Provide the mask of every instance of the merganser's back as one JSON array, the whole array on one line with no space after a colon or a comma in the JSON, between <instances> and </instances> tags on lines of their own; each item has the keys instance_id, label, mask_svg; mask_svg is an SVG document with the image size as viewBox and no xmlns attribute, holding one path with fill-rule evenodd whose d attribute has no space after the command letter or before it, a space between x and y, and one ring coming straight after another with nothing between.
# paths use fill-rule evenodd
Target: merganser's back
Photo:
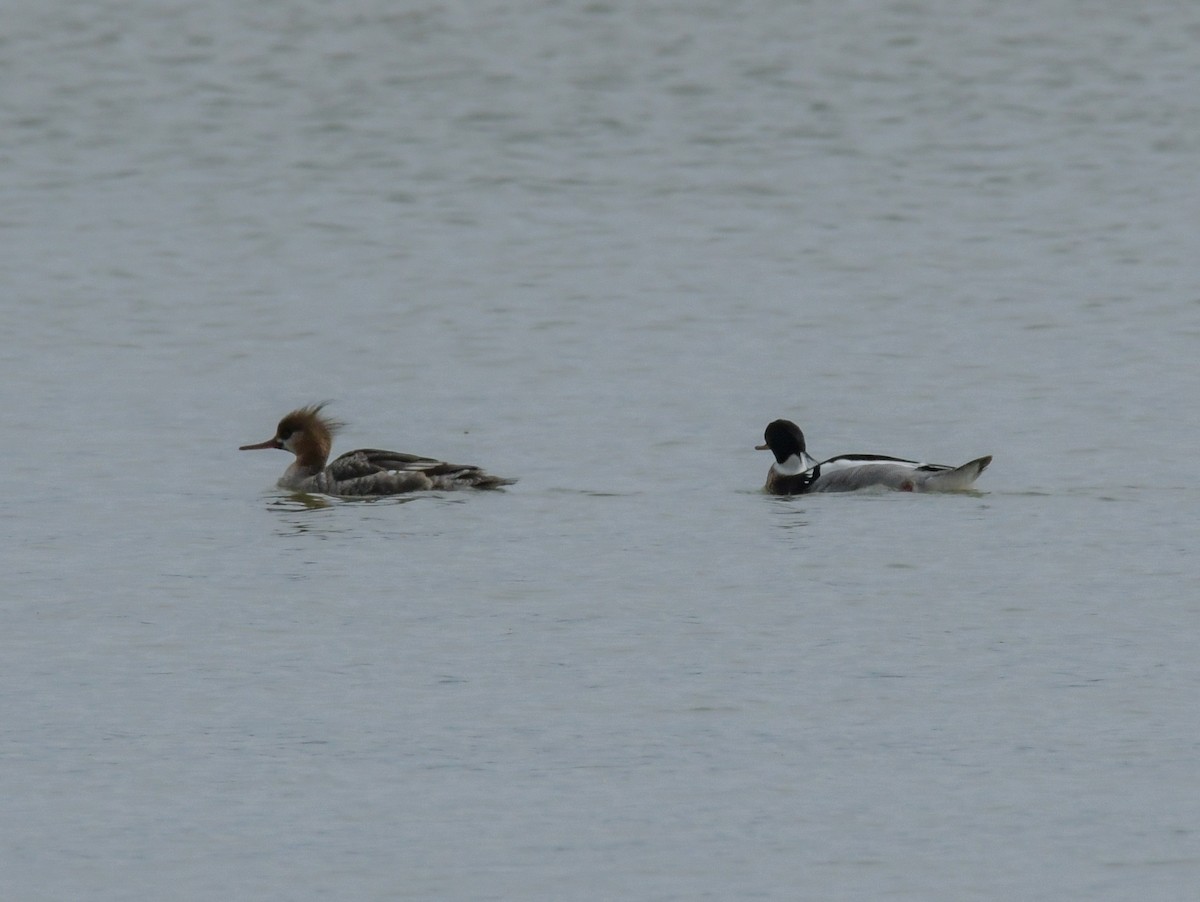
<instances>
[{"instance_id":1,"label":"merganser's back","mask_svg":"<svg viewBox=\"0 0 1200 902\"><path fill-rule=\"evenodd\" d=\"M343 454L326 466L334 437L343 426L340 422L321 415L324 403L293 410L280 421L274 437L262 443L241 446L239 450L282 449L294 453L295 459L277 483L280 487L294 491L353 497L390 495L420 491L468 488L491 489L511 484L517 480L493 476L476 466L451 464L438 460L405 453L371 449L362 449Z\"/></svg>"},{"instance_id":2,"label":"merganser's back","mask_svg":"<svg viewBox=\"0 0 1200 902\"><path fill-rule=\"evenodd\" d=\"M807 453L804 435L797 425L787 420L776 420L767 425L764 435L765 443L756 450L771 450L776 458L769 471L764 490L771 494L788 495L827 492L843 492L875 487L914 492L950 492L968 489L993 459L990 455L973 460L959 467L925 463L876 454L843 454L819 463Z\"/></svg>"}]
</instances>

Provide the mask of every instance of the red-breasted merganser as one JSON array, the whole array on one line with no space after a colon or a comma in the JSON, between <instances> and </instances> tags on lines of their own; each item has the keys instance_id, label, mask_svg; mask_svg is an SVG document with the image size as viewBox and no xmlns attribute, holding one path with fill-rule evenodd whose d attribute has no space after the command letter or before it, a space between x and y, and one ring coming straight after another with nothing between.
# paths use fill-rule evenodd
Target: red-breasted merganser
<instances>
[{"instance_id":1,"label":"red-breasted merganser","mask_svg":"<svg viewBox=\"0 0 1200 902\"><path fill-rule=\"evenodd\" d=\"M357 450L341 455L326 467L334 436L345 424L321 415L324 404L315 404L292 411L280 421L274 437L262 443L241 446L239 450L283 449L295 454L295 459L278 482L279 487L299 492L318 493L334 496L381 496L428 490L448 490L464 488L492 489L511 484L517 480L490 475L477 466L453 464L405 453L371 449Z\"/></svg>"},{"instance_id":2,"label":"red-breasted merganser","mask_svg":"<svg viewBox=\"0 0 1200 902\"><path fill-rule=\"evenodd\" d=\"M958 467L924 463L875 454L842 454L819 463L807 453L804 435L797 425L787 420L775 420L767 426L764 434L765 444L757 446L756 450L771 450L776 459L769 470L764 491L779 495L851 491L872 487L918 492L952 492L971 488L976 479L993 459L990 455L978 458Z\"/></svg>"}]
</instances>

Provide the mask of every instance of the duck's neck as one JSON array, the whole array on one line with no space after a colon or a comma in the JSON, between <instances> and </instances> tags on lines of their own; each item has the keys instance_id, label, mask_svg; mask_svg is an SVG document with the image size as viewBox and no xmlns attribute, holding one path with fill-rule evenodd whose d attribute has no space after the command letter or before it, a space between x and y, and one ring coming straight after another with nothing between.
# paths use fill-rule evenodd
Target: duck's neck
<instances>
[{"instance_id":1,"label":"duck's neck","mask_svg":"<svg viewBox=\"0 0 1200 902\"><path fill-rule=\"evenodd\" d=\"M303 441L299 442L292 450L295 455L295 460L288 469L288 475L298 478L307 478L315 475L324 469L330 453L330 443L306 436Z\"/></svg>"},{"instance_id":2,"label":"duck's neck","mask_svg":"<svg viewBox=\"0 0 1200 902\"><path fill-rule=\"evenodd\" d=\"M783 476L794 476L809 470L817 465L817 461L804 451L800 451L791 455L783 461L774 463L772 467L777 474Z\"/></svg>"}]
</instances>

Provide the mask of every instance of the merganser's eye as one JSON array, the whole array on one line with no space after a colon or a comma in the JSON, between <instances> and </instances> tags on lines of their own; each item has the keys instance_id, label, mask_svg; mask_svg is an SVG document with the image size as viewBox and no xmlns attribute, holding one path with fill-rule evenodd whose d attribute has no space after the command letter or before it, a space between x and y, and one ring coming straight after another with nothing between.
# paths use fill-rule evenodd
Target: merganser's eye
<instances>
[{"instance_id":1,"label":"merganser's eye","mask_svg":"<svg viewBox=\"0 0 1200 902\"><path fill-rule=\"evenodd\" d=\"M278 431L277 438L281 441L286 441L290 438L294 431L291 427L281 427Z\"/></svg>"}]
</instances>

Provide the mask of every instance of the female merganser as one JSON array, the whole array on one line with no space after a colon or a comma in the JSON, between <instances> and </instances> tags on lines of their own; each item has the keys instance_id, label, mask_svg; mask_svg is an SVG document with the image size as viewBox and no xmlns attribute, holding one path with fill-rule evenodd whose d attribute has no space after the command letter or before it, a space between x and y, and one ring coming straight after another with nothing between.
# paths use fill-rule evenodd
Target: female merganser
<instances>
[{"instance_id":1,"label":"female merganser","mask_svg":"<svg viewBox=\"0 0 1200 902\"><path fill-rule=\"evenodd\" d=\"M511 484L517 480L490 475L477 466L451 464L437 460L404 453L370 449L356 450L342 455L326 466L334 436L345 424L320 415L324 404L315 404L292 411L280 421L274 437L262 443L241 446L239 450L282 449L294 453L295 459L278 482L279 487L299 492L318 493L336 496L381 496L427 490L447 490L463 488L491 489Z\"/></svg>"},{"instance_id":2,"label":"female merganser","mask_svg":"<svg viewBox=\"0 0 1200 902\"><path fill-rule=\"evenodd\" d=\"M771 466L764 489L768 493L780 495L850 491L871 487L880 487L912 492L951 492L969 488L993 459L989 454L958 467L923 463L876 454L842 454L819 463L807 453L804 435L798 426L787 420L775 420L767 426L764 434L765 442L755 450L771 450L777 460Z\"/></svg>"}]
</instances>

